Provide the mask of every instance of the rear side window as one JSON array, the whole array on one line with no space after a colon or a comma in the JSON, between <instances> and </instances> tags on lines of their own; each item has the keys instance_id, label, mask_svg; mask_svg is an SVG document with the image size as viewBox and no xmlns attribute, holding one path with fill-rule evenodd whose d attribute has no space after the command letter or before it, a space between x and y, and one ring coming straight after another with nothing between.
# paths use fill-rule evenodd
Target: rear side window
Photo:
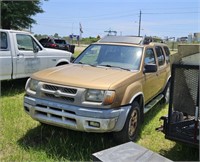
<instances>
[{"instance_id":1,"label":"rear side window","mask_svg":"<svg viewBox=\"0 0 200 162\"><path fill-rule=\"evenodd\" d=\"M156 64L154 52L152 48L150 48L146 50L145 55L145 64Z\"/></svg>"},{"instance_id":2,"label":"rear side window","mask_svg":"<svg viewBox=\"0 0 200 162\"><path fill-rule=\"evenodd\" d=\"M41 38L40 43L47 43L48 41L48 39L42 39Z\"/></svg>"},{"instance_id":3,"label":"rear side window","mask_svg":"<svg viewBox=\"0 0 200 162\"><path fill-rule=\"evenodd\" d=\"M166 56L169 56L170 54L169 48L165 46L164 45L164 50L166 54Z\"/></svg>"},{"instance_id":4,"label":"rear side window","mask_svg":"<svg viewBox=\"0 0 200 162\"><path fill-rule=\"evenodd\" d=\"M166 59L168 63L170 60L169 56L170 58L170 52L168 47L164 46L164 50L166 55Z\"/></svg>"},{"instance_id":5,"label":"rear side window","mask_svg":"<svg viewBox=\"0 0 200 162\"><path fill-rule=\"evenodd\" d=\"M41 43L54 43L52 39L50 38L42 38L42 39L38 41Z\"/></svg>"},{"instance_id":6,"label":"rear side window","mask_svg":"<svg viewBox=\"0 0 200 162\"><path fill-rule=\"evenodd\" d=\"M53 40L56 42L54 43L61 44L66 44L65 40L55 40L57 39Z\"/></svg>"},{"instance_id":7,"label":"rear side window","mask_svg":"<svg viewBox=\"0 0 200 162\"><path fill-rule=\"evenodd\" d=\"M157 46L155 47L158 60L158 65L160 66L164 65L165 61L165 58L163 50L160 46Z\"/></svg>"},{"instance_id":8,"label":"rear side window","mask_svg":"<svg viewBox=\"0 0 200 162\"><path fill-rule=\"evenodd\" d=\"M5 32L1 32L0 35L0 46L1 48L0 49L7 49L8 47L7 34Z\"/></svg>"}]
</instances>

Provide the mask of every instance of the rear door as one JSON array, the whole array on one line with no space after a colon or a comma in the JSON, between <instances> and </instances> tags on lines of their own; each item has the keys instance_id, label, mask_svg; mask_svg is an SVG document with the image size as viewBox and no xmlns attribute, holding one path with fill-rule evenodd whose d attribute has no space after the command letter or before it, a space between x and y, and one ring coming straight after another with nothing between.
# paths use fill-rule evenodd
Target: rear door
<instances>
[{"instance_id":1,"label":"rear door","mask_svg":"<svg viewBox=\"0 0 200 162\"><path fill-rule=\"evenodd\" d=\"M159 91L160 93L163 89L163 88L165 85L167 78L168 73L167 72L167 67L166 67L167 65L165 55L162 47L161 46L157 46L155 47L156 53L158 64L158 77Z\"/></svg>"},{"instance_id":2,"label":"rear door","mask_svg":"<svg viewBox=\"0 0 200 162\"><path fill-rule=\"evenodd\" d=\"M11 50L8 32L1 31L0 34L0 80L11 79L12 71L12 61Z\"/></svg>"}]
</instances>

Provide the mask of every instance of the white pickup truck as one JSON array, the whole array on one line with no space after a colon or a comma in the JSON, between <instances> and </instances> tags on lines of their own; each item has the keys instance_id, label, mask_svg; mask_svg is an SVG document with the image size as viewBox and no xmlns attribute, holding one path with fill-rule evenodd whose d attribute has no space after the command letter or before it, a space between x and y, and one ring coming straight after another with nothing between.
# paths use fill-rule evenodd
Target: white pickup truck
<instances>
[{"instance_id":1,"label":"white pickup truck","mask_svg":"<svg viewBox=\"0 0 200 162\"><path fill-rule=\"evenodd\" d=\"M0 29L0 81L3 80L22 78L28 77L33 73L40 70L69 63L72 55L70 52L60 50L52 49L47 49L42 46L33 35L28 32L21 31L9 30Z\"/></svg>"}]
</instances>

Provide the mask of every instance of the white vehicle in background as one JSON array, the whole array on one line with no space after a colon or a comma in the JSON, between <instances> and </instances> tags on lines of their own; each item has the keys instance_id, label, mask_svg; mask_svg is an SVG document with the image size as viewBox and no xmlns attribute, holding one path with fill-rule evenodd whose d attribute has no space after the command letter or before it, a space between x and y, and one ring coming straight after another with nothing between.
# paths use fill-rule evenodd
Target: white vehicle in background
<instances>
[{"instance_id":1,"label":"white vehicle in background","mask_svg":"<svg viewBox=\"0 0 200 162\"><path fill-rule=\"evenodd\" d=\"M0 29L0 80L4 80L22 78L28 77L33 73L46 68L62 65L70 63L72 53L65 51L53 49L47 49L43 47L40 43L33 35L28 32L21 31L9 30Z\"/></svg>"}]
</instances>

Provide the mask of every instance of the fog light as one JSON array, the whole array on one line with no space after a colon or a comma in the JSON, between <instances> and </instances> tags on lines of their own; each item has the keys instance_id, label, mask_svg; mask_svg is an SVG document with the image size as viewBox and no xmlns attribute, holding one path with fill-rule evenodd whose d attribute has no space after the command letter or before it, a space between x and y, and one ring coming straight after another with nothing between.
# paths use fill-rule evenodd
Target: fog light
<instances>
[{"instance_id":1,"label":"fog light","mask_svg":"<svg viewBox=\"0 0 200 162\"><path fill-rule=\"evenodd\" d=\"M100 123L98 122L93 121L89 121L89 126L100 128Z\"/></svg>"}]
</instances>

